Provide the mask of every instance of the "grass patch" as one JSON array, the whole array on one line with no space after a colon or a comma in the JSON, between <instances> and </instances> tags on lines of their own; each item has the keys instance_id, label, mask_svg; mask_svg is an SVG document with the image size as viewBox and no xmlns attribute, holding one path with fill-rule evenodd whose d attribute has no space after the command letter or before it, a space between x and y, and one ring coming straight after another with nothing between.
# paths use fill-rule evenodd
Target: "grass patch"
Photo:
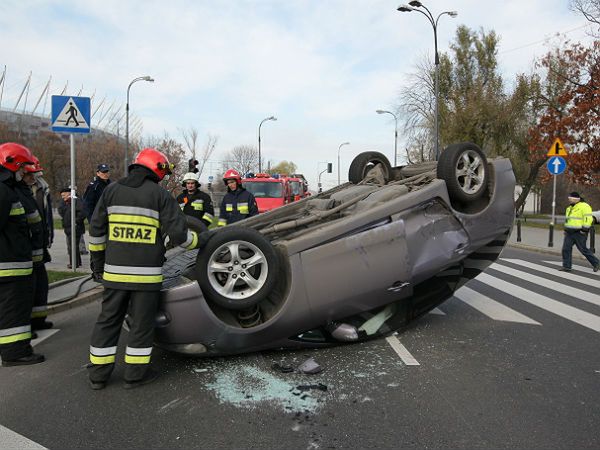
<instances>
[{"instance_id":1,"label":"grass patch","mask_svg":"<svg viewBox=\"0 0 600 450\"><path fill-rule=\"evenodd\" d=\"M65 279L83 276L86 275L90 275L87 273L81 272L63 271L59 271L47 270L48 278L50 283L51 283Z\"/></svg>"},{"instance_id":2,"label":"grass patch","mask_svg":"<svg viewBox=\"0 0 600 450\"><path fill-rule=\"evenodd\" d=\"M62 223L62 219L58 219L54 218L53 221L54 229L63 229Z\"/></svg>"},{"instance_id":3,"label":"grass patch","mask_svg":"<svg viewBox=\"0 0 600 450\"><path fill-rule=\"evenodd\" d=\"M539 222L531 222L521 221L521 226L527 227L544 229L548 230L550 221L549 219L547 223ZM564 224L559 224L555 223L554 226L554 230L564 230ZM595 232L598 233L600 232L600 225L594 225Z\"/></svg>"}]
</instances>

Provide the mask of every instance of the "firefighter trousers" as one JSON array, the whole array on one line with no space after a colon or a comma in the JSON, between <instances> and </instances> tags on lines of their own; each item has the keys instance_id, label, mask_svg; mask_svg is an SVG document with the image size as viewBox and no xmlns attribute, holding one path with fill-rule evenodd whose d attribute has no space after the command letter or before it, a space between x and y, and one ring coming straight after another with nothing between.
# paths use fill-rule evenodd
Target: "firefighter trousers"
<instances>
[{"instance_id":1,"label":"firefighter trousers","mask_svg":"<svg viewBox=\"0 0 600 450\"><path fill-rule=\"evenodd\" d=\"M45 321L48 314L48 310L47 306L49 286L48 285L48 276L44 263L33 264L33 307L31 315L31 321L32 329L38 329Z\"/></svg>"},{"instance_id":2,"label":"firefighter trousers","mask_svg":"<svg viewBox=\"0 0 600 450\"><path fill-rule=\"evenodd\" d=\"M31 330L30 319L33 301L32 280L32 275L20 276L18 280L0 283L0 354L3 361L13 360L29 356L34 352L30 344L31 338Z\"/></svg>"},{"instance_id":3,"label":"firefighter trousers","mask_svg":"<svg viewBox=\"0 0 600 450\"><path fill-rule=\"evenodd\" d=\"M125 352L125 361L126 365L124 377L126 382L138 381L142 379L149 367L154 336L155 319L161 291L135 291L106 288L103 295L102 309L94 328L91 339L89 377L92 382L107 382L114 368L118 342L122 324L128 312L130 317L129 324L130 329Z\"/></svg>"}]
</instances>

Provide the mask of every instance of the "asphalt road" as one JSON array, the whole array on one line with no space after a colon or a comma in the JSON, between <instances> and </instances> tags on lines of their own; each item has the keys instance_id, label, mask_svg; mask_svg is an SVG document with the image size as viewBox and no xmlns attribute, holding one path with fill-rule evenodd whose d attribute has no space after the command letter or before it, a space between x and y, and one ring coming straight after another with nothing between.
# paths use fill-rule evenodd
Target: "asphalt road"
<instances>
[{"instance_id":1,"label":"asphalt road","mask_svg":"<svg viewBox=\"0 0 600 450\"><path fill-rule=\"evenodd\" d=\"M600 448L600 275L578 261L582 269L569 274L556 271L558 257L506 248L501 261L450 299L397 337L315 351L276 351L225 358L189 359L156 350L152 360L163 373L156 383L134 390L122 390L122 364L117 367L112 381L103 392L89 390L85 371L91 327L99 310L98 304L90 304L52 316L59 330L35 347L49 358L43 365L0 369L0 447L38 445L50 448L248 448L300 448L305 449L349 447L440 448ZM296 366L311 356L325 369L318 375L275 372L270 367L275 361ZM322 384L326 391L309 387Z\"/></svg>"}]
</instances>

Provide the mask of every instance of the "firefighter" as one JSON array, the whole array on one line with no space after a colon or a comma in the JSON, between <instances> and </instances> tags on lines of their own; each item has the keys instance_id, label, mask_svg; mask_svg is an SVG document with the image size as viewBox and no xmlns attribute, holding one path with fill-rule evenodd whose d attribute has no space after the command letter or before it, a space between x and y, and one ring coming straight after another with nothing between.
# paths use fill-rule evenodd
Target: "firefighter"
<instances>
[{"instance_id":1,"label":"firefighter","mask_svg":"<svg viewBox=\"0 0 600 450\"><path fill-rule=\"evenodd\" d=\"M176 199L184 214L194 217L205 222L207 226L212 225L214 217L214 210L211 198L208 194L200 190L200 185L197 173L189 172L184 175L182 182L184 190Z\"/></svg>"},{"instance_id":2,"label":"firefighter","mask_svg":"<svg viewBox=\"0 0 600 450\"><path fill-rule=\"evenodd\" d=\"M258 207L254 196L242 186L240 174L236 170L230 169L225 172L223 177L223 181L227 187L227 192L223 198L221 204L218 225L223 226L240 221L244 219L258 214Z\"/></svg>"},{"instance_id":3,"label":"firefighter","mask_svg":"<svg viewBox=\"0 0 600 450\"><path fill-rule=\"evenodd\" d=\"M22 203L25 209L32 239L33 279L33 306L31 314L31 321L32 331L51 328L53 323L46 321L48 313L47 307L48 293L48 278L44 263L50 260L47 248L49 241L49 235L46 220L45 210L41 209L33 193L33 188L36 184L35 173L41 173L41 167L38 158L33 155L34 165L25 165L23 179L19 184Z\"/></svg>"},{"instance_id":4,"label":"firefighter","mask_svg":"<svg viewBox=\"0 0 600 450\"><path fill-rule=\"evenodd\" d=\"M558 270L569 272L572 270L572 248L574 244L578 249L586 258L592 266L595 273L600 269L600 262L597 258L586 245L587 235L590 229L593 225L592 209L590 205L585 202L577 192L573 192L568 195L569 206L566 208L564 230L564 237L562 251L562 267Z\"/></svg>"},{"instance_id":5,"label":"firefighter","mask_svg":"<svg viewBox=\"0 0 600 450\"><path fill-rule=\"evenodd\" d=\"M102 308L92 334L90 352L89 379L93 390L104 389L114 367L120 330L127 312L131 317L130 328L125 355L126 366L124 376L126 389L137 387L154 381L158 375L150 366L155 320L162 282L162 267L165 253L164 236L168 236L172 245L179 245L187 249L197 248L199 239L196 233L188 230L185 217L174 198L158 184L173 168L164 154L152 148L146 148L139 153L130 167L128 176L106 187L94 211L90 229L90 251L93 262L94 279L103 281L104 289Z\"/></svg>"},{"instance_id":6,"label":"firefighter","mask_svg":"<svg viewBox=\"0 0 600 450\"><path fill-rule=\"evenodd\" d=\"M30 343L32 334L30 320L33 302L32 279L33 266L31 238L25 210L19 198L17 184L22 178L25 165L33 163L32 153L25 147L15 143L0 144L0 352L3 366L27 365L41 363L45 359L43 355L34 353Z\"/></svg>"}]
</instances>

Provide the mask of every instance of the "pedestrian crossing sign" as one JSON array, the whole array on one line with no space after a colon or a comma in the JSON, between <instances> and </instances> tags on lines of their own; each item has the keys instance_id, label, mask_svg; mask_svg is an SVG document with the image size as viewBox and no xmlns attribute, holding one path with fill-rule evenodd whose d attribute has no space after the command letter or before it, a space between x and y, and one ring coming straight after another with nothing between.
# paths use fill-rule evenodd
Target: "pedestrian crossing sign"
<instances>
[{"instance_id":1,"label":"pedestrian crossing sign","mask_svg":"<svg viewBox=\"0 0 600 450\"><path fill-rule=\"evenodd\" d=\"M567 153L565 148L560 138L556 138L552 145L548 151L547 156L567 156Z\"/></svg>"},{"instance_id":2,"label":"pedestrian crossing sign","mask_svg":"<svg viewBox=\"0 0 600 450\"><path fill-rule=\"evenodd\" d=\"M52 96L52 102L51 125L52 131L56 132L71 133L90 133L91 129L90 120L90 116L91 102L89 97L61 96Z\"/></svg>"}]
</instances>

